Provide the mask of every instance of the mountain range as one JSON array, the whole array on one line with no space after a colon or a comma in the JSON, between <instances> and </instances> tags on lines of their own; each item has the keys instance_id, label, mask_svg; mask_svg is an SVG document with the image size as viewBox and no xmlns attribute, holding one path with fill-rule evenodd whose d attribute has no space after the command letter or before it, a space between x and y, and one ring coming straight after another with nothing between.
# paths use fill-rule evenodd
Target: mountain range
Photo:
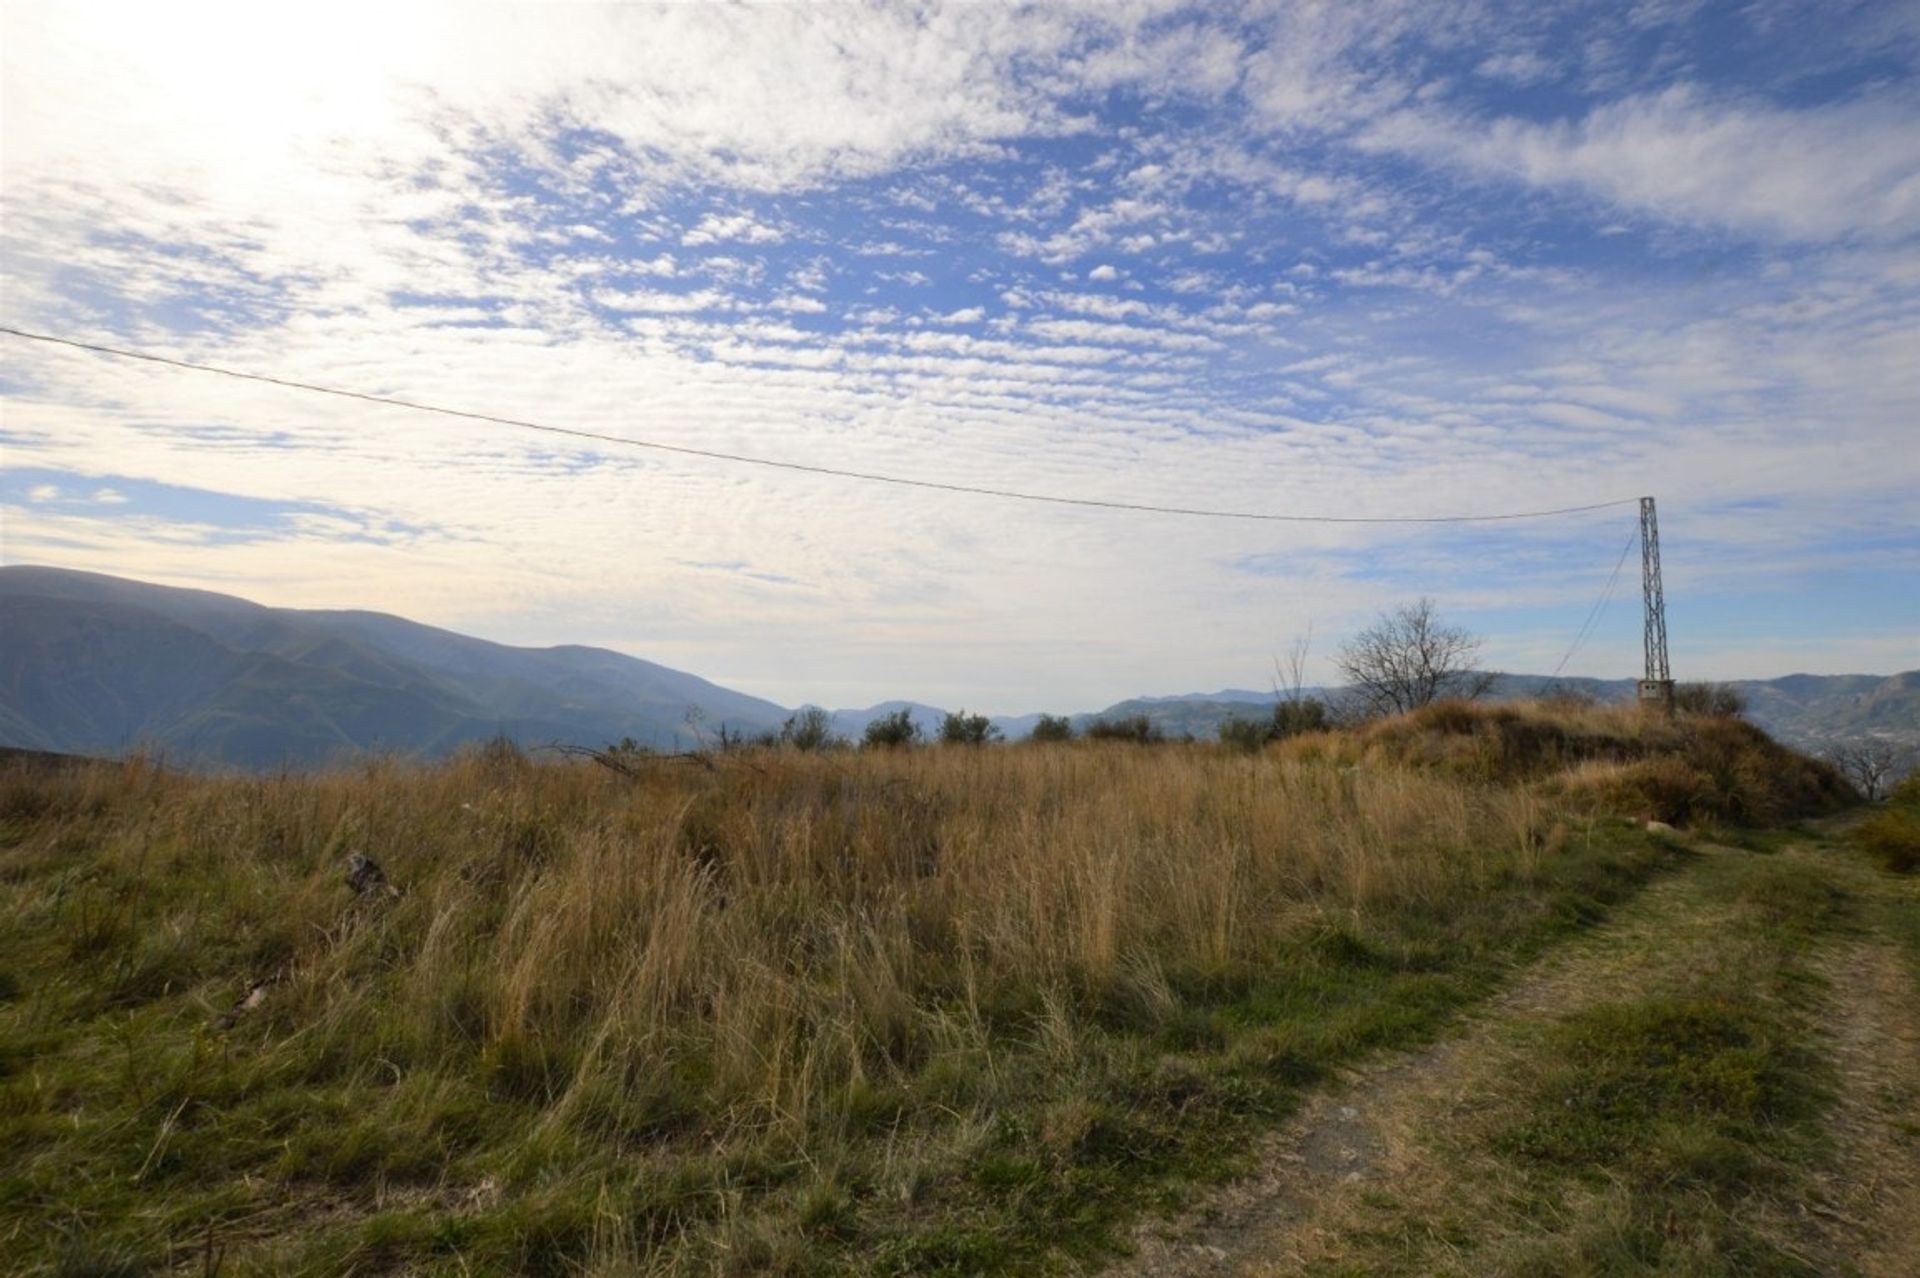
<instances>
[{"instance_id":1,"label":"mountain range","mask_svg":"<svg viewBox=\"0 0 1920 1278\"><path fill-rule=\"evenodd\" d=\"M529 648L500 644L374 612L271 608L231 596L55 568L0 566L0 747L113 756L144 745L182 762L251 768L323 764L379 751L435 756L502 734L528 745L555 742L596 746L626 738L656 750L686 750L728 734L750 736L777 730L792 711L677 670L603 649L575 645ZM1793 676L1734 684L1746 695L1749 717L1781 739L1813 750L1872 736L1920 750L1920 670L1894 675ZM1212 693L1135 698L1071 718L1078 729L1097 719L1144 715L1171 736L1213 737L1227 718L1263 716L1277 695L1243 688ZM1550 684L1607 701L1631 699L1635 681L1500 675L1493 696L1535 696ZM894 701L832 712L836 732L857 739L870 721L904 708L932 736L946 711L922 702ZM1008 740L1028 735L1038 714L993 718Z\"/></svg>"},{"instance_id":2,"label":"mountain range","mask_svg":"<svg viewBox=\"0 0 1920 1278\"><path fill-rule=\"evenodd\" d=\"M179 760L244 766L311 765L375 750L435 755L503 734L526 743L557 741L598 745L627 738L656 749L690 748L723 725L747 733L777 729L788 713L781 707L654 663L583 645L528 649L493 643L380 613L270 608L218 593L164 587L95 574L28 566L0 566L0 745L108 756L146 745Z\"/></svg>"}]
</instances>

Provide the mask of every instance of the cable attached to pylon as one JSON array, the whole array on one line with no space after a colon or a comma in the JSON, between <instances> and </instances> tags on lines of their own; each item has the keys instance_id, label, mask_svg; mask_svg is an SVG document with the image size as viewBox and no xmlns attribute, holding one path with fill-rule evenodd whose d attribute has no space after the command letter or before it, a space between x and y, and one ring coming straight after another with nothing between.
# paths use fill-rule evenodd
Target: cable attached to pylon
<instances>
[{"instance_id":1,"label":"cable attached to pylon","mask_svg":"<svg viewBox=\"0 0 1920 1278\"><path fill-rule=\"evenodd\" d=\"M1190 517L1294 523L1343 524L1437 524L1525 520L1588 512L1636 503L1640 498L1624 498L1545 510L1440 516L1336 516L1219 510L1035 493L898 476L768 458L614 435L334 387L200 363L0 325L0 334L119 358L404 409L587 440L694 457L869 482L1038 503Z\"/></svg>"},{"instance_id":2,"label":"cable attached to pylon","mask_svg":"<svg viewBox=\"0 0 1920 1278\"><path fill-rule=\"evenodd\" d=\"M1583 624L1569 648L1555 668L1550 678L1558 678L1562 671L1593 631L1610 601L1627 557L1639 537L1640 530L1637 524L1628 538L1601 594L1589 612Z\"/></svg>"}]
</instances>

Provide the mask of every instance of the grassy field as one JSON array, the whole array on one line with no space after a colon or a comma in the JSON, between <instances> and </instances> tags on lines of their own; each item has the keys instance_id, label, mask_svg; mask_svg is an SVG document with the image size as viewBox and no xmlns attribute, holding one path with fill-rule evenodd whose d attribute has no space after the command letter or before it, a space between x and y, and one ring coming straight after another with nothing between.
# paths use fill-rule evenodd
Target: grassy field
<instances>
[{"instance_id":1,"label":"grassy field","mask_svg":"<svg viewBox=\"0 0 1920 1278\"><path fill-rule=\"evenodd\" d=\"M436 767L386 763L329 775L194 779L142 764L13 768L0 779L0 1248L35 1273L999 1273L1090 1269L1123 1250L1131 1223L1250 1167L1256 1143L1345 1065L1428 1039L1556 943L1582 934L1690 855L1646 823L1771 826L1845 803L1838 778L1729 719L1646 723L1627 712L1565 706L1439 707L1351 732L1308 735L1248 756L1210 746L1061 745L810 754L767 750L641 763L635 776L491 750ZM1543 1168L1603 1157L1607 1132L1539 1130L1500 1137ZM353 851L378 860L395 890L355 894L342 875Z\"/></svg>"}]
</instances>

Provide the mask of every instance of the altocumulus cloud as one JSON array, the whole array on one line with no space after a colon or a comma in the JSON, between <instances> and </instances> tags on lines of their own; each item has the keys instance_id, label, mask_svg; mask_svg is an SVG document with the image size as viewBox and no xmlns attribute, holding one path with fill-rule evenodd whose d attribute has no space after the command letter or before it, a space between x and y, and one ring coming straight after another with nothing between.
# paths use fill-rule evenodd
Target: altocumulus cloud
<instances>
[{"instance_id":1,"label":"altocumulus cloud","mask_svg":"<svg viewBox=\"0 0 1920 1278\"><path fill-rule=\"evenodd\" d=\"M1901 9L1782 3L1736 12L1693 6L1126 5L80 6L16 3L4 9L7 320L279 375L723 451L977 485L1271 512L1415 514L1529 508L1659 492L1683 674L1774 674L1782 652L1807 653L1793 600L1817 580L1830 635L1801 666L1874 666L1920 626L1914 411L1920 404L1917 23ZM9 499L4 555L245 591L275 602L383 607L517 641L598 640L784 700L850 704L896 694L1006 710L1091 706L1128 693L1259 682L1289 632L1334 633L1406 591L1430 593L1494 635L1497 662L1550 667L1607 575L1626 527L1613 515L1466 533L1231 524L1063 511L670 459L8 344L8 465L44 478ZM1634 618L1620 607L1586 651L1593 673L1631 673ZM231 536L221 512L274 509Z\"/></svg>"}]
</instances>

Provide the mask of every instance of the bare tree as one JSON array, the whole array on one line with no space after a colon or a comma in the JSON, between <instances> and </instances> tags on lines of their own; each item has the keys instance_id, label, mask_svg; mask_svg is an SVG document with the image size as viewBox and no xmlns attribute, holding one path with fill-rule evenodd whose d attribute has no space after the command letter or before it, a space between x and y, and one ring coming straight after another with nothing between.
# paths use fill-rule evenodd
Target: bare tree
<instances>
[{"instance_id":1,"label":"bare tree","mask_svg":"<svg viewBox=\"0 0 1920 1278\"><path fill-rule=\"evenodd\" d=\"M1828 752L1828 760L1871 802L1882 797L1901 771L1905 760L1903 751L1889 741L1872 738L1833 747Z\"/></svg>"},{"instance_id":2,"label":"bare tree","mask_svg":"<svg viewBox=\"0 0 1920 1278\"><path fill-rule=\"evenodd\" d=\"M1368 711L1382 714L1408 711L1445 697L1478 698L1491 688L1494 676L1477 669L1482 640L1464 629L1442 624L1431 599L1424 598L1383 613L1377 622L1344 644L1335 661Z\"/></svg>"},{"instance_id":3,"label":"bare tree","mask_svg":"<svg viewBox=\"0 0 1920 1278\"><path fill-rule=\"evenodd\" d=\"M1304 699L1306 665L1312 644L1313 628L1310 622L1304 635L1296 635L1289 645L1284 661L1279 657L1274 658L1273 684L1276 702L1283 701L1297 703Z\"/></svg>"},{"instance_id":4,"label":"bare tree","mask_svg":"<svg viewBox=\"0 0 1920 1278\"><path fill-rule=\"evenodd\" d=\"M1283 739L1303 733L1323 730L1331 725L1330 708L1322 698L1306 696L1306 668L1312 644L1313 629L1310 623L1305 634L1296 636L1290 644L1284 659L1274 658L1274 684L1275 700L1270 721L1264 728L1267 740ZM1239 729L1243 734L1251 729Z\"/></svg>"}]
</instances>

